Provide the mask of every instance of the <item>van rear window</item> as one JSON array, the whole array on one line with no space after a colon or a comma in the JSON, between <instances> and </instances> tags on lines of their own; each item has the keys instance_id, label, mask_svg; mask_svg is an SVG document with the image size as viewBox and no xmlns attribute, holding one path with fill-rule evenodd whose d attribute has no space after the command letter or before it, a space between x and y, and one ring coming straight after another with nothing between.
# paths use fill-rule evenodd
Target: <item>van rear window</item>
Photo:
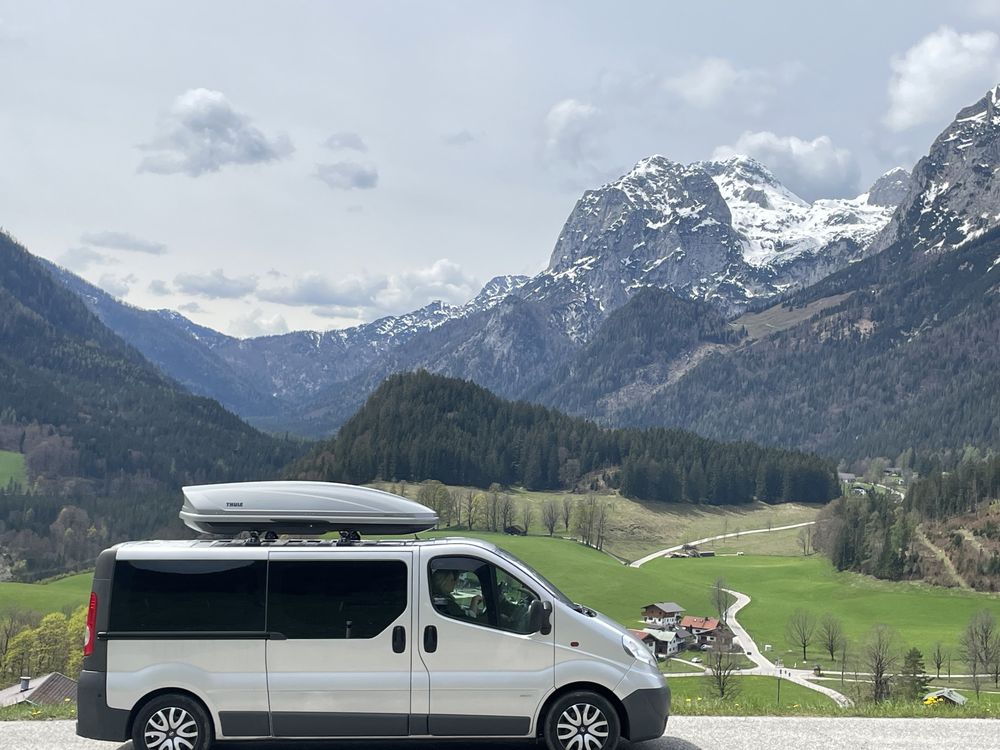
<instances>
[{"instance_id":1,"label":"van rear window","mask_svg":"<svg viewBox=\"0 0 1000 750\"><path fill-rule=\"evenodd\" d=\"M271 561L269 592L269 630L281 633L290 639L368 639L377 636L392 624L406 610L408 575L406 563L399 561Z\"/></svg>"},{"instance_id":2,"label":"van rear window","mask_svg":"<svg viewBox=\"0 0 1000 750\"><path fill-rule=\"evenodd\" d=\"M114 632L259 632L265 630L265 610L267 561L229 560L126 560L117 562L113 583L109 629Z\"/></svg>"}]
</instances>

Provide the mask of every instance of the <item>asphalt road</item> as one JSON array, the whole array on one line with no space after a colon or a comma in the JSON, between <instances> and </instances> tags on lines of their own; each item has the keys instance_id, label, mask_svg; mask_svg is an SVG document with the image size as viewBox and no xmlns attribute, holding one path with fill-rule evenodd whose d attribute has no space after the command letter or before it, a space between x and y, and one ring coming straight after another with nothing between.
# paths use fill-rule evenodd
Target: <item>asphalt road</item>
<instances>
[{"instance_id":1,"label":"asphalt road","mask_svg":"<svg viewBox=\"0 0 1000 750\"><path fill-rule=\"evenodd\" d=\"M868 719L834 718L677 717L670 719L666 736L658 740L623 747L632 750L755 750L775 748L782 750L940 750L950 748L1000 749L1000 723L994 720L966 719ZM89 741L75 737L73 721L47 722L0 722L0 750L132 750L132 745ZM309 743L303 742L227 743L220 746L223 750L394 750L409 748L417 750L528 750L539 746L529 742L459 740L447 742L436 741L346 742Z\"/></svg>"}]
</instances>

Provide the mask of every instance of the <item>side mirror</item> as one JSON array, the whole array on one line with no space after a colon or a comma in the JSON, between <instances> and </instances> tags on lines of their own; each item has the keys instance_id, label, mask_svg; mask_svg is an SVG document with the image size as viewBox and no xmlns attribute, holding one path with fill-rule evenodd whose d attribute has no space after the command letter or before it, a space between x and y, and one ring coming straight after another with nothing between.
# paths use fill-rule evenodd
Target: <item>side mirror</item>
<instances>
[{"instance_id":1,"label":"side mirror","mask_svg":"<svg viewBox=\"0 0 1000 750\"><path fill-rule=\"evenodd\" d=\"M533 600L529 607L528 616L528 628L531 633L540 632L544 635L548 635L552 631L550 619L552 608L551 603L538 600Z\"/></svg>"}]
</instances>

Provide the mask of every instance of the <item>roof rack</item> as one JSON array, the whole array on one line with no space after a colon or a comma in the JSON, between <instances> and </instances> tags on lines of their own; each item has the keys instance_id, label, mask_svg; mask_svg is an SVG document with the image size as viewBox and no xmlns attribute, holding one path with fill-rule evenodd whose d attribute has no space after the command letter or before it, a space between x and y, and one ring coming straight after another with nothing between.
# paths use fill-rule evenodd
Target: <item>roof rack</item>
<instances>
[{"instance_id":1,"label":"roof rack","mask_svg":"<svg viewBox=\"0 0 1000 750\"><path fill-rule=\"evenodd\" d=\"M273 539L278 534L313 535L339 531L344 542L358 541L361 533L394 535L415 533L432 528L438 523L438 515L430 508L394 494L371 488L324 482L289 481L269 481L190 486L182 488L185 500L179 515L187 526L200 533L231 536L250 531L252 539L258 539L261 534Z\"/></svg>"}]
</instances>

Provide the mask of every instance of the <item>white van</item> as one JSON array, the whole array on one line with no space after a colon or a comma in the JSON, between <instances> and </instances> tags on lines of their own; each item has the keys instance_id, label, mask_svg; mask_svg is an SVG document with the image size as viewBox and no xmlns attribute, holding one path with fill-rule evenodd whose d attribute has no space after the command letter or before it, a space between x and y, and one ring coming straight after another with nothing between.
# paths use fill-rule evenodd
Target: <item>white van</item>
<instances>
[{"instance_id":1,"label":"white van","mask_svg":"<svg viewBox=\"0 0 1000 750\"><path fill-rule=\"evenodd\" d=\"M422 505L373 489L323 483L267 482L185 488L184 520L199 532L232 533L238 528L257 532L248 538L123 543L103 552L98 559L88 615L84 665L79 684L77 735L100 740L133 740L136 750L207 750L215 740L290 738L543 738L551 750L604 750L616 747L620 736L636 741L662 736L669 710L670 692L651 652L618 624L571 600L530 567L495 545L476 539L361 541L357 532L411 533L434 526L438 518ZM320 533L341 530L341 540L277 538L278 533Z\"/></svg>"}]
</instances>

